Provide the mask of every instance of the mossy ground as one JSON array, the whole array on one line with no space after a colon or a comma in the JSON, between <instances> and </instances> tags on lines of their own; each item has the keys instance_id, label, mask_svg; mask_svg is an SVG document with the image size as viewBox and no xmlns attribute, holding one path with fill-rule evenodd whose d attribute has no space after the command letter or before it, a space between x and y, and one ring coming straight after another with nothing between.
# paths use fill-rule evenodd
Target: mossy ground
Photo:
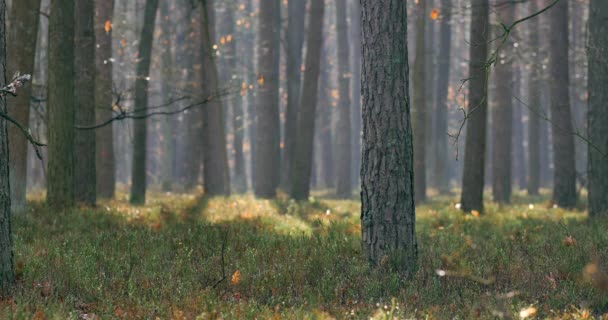
<instances>
[{"instance_id":1,"label":"mossy ground","mask_svg":"<svg viewBox=\"0 0 608 320\"><path fill-rule=\"evenodd\" d=\"M257 200L250 196L202 199L198 195L150 194L147 206L131 207L123 194L120 200L102 202L97 209L80 208L67 212L52 212L40 201L32 199L27 213L14 219L15 258L19 284L14 299L1 302L0 319L212 319L219 318L240 319L409 318L426 319L519 318L522 310L533 311L535 317L577 319L608 317L608 276L605 269L608 258L608 220L588 222L584 211L569 211L553 208L541 197L535 199L516 194L513 205L501 207L488 202L486 214L479 216L463 214L455 208L456 197L433 197L433 201L417 209L417 234L419 246L419 270L412 279L405 279L383 268L371 269L363 258L360 246L359 205L357 200L347 201L316 199L297 204L284 199Z\"/></svg>"}]
</instances>

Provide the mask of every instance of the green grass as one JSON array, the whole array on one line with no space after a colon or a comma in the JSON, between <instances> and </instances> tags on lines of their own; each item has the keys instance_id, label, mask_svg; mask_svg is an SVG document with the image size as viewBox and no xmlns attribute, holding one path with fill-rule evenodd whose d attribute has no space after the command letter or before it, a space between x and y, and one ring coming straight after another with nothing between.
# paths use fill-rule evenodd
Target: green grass
<instances>
[{"instance_id":1,"label":"green grass","mask_svg":"<svg viewBox=\"0 0 608 320\"><path fill-rule=\"evenodd\" d=\"M419 247L419 270L412 279L404 279L383 269L371 269L361 255L358 201L314 200L298 204L281 197L276 201L256 200L249 196L203 199L190 195L153 194L145 207L130 207L124 199L101 203L98 209L80 209L67 212L52 212L39 201L32 200L28 214L14 218L15 257L19 288L14 299L0 304L0 319L83 319L85 314L88 319L196 319L261 319L398 318L441 319L495 318L501 314L518 320L521 309L534 308L538 318L582 319L608 317L608 297L605 268L608 261L608 221L587 222L585 212L549 208L542 198L531 199L517 194L513 205L501 208L488 202L486 215L477 217L460 213L451 198L440 198L417 209L417 232Z\"/></svg>"}]
</instances>

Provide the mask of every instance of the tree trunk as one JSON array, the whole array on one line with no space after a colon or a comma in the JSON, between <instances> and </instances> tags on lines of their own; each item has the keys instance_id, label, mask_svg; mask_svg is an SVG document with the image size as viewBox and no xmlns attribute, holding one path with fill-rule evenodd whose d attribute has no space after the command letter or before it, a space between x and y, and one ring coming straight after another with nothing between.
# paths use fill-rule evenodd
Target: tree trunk
<instances>
[{"instance_id":1,"label":"tree trunk","mask_svg":"<svg viewBox=\"0 0 608 320\"><path fill-rule=\"evenodd\" d=\"M513 108L512 100L514 95L513 66L514 53L512 40L508 39L500 51L494 74L496 101L495 107L492 112L492 188L494 201L501 203L509 203L512 191L511 175L512 171L512 162ZM498 16L499 22L509 25L515 20L515 5L511 4L501 6L498 10ZM496 38L505 32L502 28L496 28Z\"/></svg>"},{"instance_id":2,"label":"tree trunk","mask_svg":"<svg viewBox=\"0 0 608 320\"><path fill-rule=\"evenodd\" d=\"M589 76L588 80L589 96L588 135L590 141L588 163L589 217L608 216L608 106L608 91L606 87L608 83L608 59L608 25L604 22L608 21L608 2L601 0L591 0L590 5L588 59Z\"/></svg>"},{"instance_id":3,"label":"tree trunk","mask_svg":"<svg viewBox=\"0 0 608 320\"><path fill-rule=\"evenodd\" d=\"M346 0L336 0L336 21L337 43L338 79L339 91L338 114L336 129L336 153L338 161L335 167L337 170L336 193L339 198L349 198L352 196L351 167L351 117L350 80L351 76L350 69L350 58L348 38L348 29Z\"/></svg>"},{"instance_id":4,"label":"tree trunk","mask_svg":"<svg viewBox=\"0 0 608 320\"><path fill-rule=\"evenodd\" d=\"M13 265L13 244L11 226L11 195L9 179L9 153L7 123L4 119L0 119L0 289L2 297L8 297L12 293L15 282L15 277ZM7 83L6 56L6 4L4 0L0 0L0 87L4 87ZM2 112L7 112L6 102L5 98L0 98L0 108Z\"/></svg>"},{"instance_id":5,"label":"tree trunk","mask_svg":"<svg viewBox=\"0 0 608 320\"><path fill-rule=\"evenodd\" d=\"M255 169L254 192L257 197L266 198L274 198L276 194L278 172L280 168L280 136L279 103L278 91L279 87L278 61L275 51L280 50L279 45L276 41L276 33L280 31L275 28L275 19L276 11L281 9L276 6L276 1L267 1L264 5L260 5L259 16L258 74L257 84L258 88L255 110L255 156L254 163Z\"/></svg>"},{"instance_id":6,"label":"tree trunk","mask_svg":"<svg viewBox=\"0 0 608 320\"><path fill-rule=\"evenodd\" d=\"M172 84L176 83L173 70L174 66L174 60L172 50L175 44L172 38L172 36L176 30L171 25L175 22L170 18L171 14L168 1L165 1L160 4L160 12L162 32L162 48L160 65L161 85L161 95L166 101L171 98ZM176 136L176 117L169 116L161 120L162 130L161 178L161 187L164 192L172 191L172 187L174 178L173 172L177 141Z\"/></svg>"},{"instance_id":7,"label":"tree trunk","mask_svg":"<svg viewBox=\"0 0 608 320\"><path fill-rule=\"evenodd\" d=\"M513 120L512 139L511 139L513 148L512 157L512 167L513 177L512 181L516 181L519 189L524 190L527 188L527 178L525 146L524 134L523 117L528 115L524 111L524 106L517 101L514 101L512 96L513 112ZM522 87L522 76L523 68L517 66L514 71L514 87L515 96L522 97L521 91Z\"/></svg>"},{"instance_id":8,"label":"tree trunk","mask_svg":"<svg viewBox=\"0 0 608 320\"><path fill-rule=\"evenodd\" d=\"M549 68L551 83L551 118L553 125L552 129L554 170L553 202L557 205L564 208L571 208L575 206L577 201L574 138L572 134L572 120L569 97L569 86L568 47L569 43L568 36L568 2L563 1L556 4L550 11L550 55Z\"/></svg>"},{"instance_id":9,"label":"tree trunk","mask_svg":"<svg viewBox=\"0 0 608 320\"><path fill-rule=\"evenodd\" d=\"M144 22L139 43L138 56L138 61L136 69L135 96L135 116L143 117L147 114L149 74L156 16L159 0L147 0L145 5ZM130 200L132 204L144 204L146 197L146 166L147 144L147 119L139 119L134 121L133 156L131 186L131 195Z\"/></svg>"},{"instance_id":10,"label":"tree trunk","mask_svg":"<svg viewBox=\"0 0 608 320\"><path fill-rule=\"evenodd\" d=\"M451 24L451 11L452 7L451 0L442 0L441 5L441 13L440 38L438 60L437 95L435 130L435 145L434 178L434 187L438 190L440 194L447 194L449 191L448 166L448 146L447 142L448 124L448 107L447 100L450 77L450 64L452 35Z\"/></svg>"},{"instance_id":11,"label":"tree trunk","mask_svg":"<svg viewBox=\"0 0 608 320\"><path fill-rule=\"evenodd\" d=\"M203 0L201 14L202 36L202 47L203 97L212 97L210 102L206 104L203 110L203 180L205 194L212 196L219 195L230 195L230 180L226 147L225 124L225 119L221 100L218 87L219 81L217 68L215 60L216 54L213 48L214 43L215 27L213 0Z\"/></svg>"},{"instance_id":12,"label":"tree trunk","mask_svg":"<svg viewBox=\"0 0 608 320\"><path fill-rule=\"evenodd\" d=\"M488 80L485 66L488 56L488 43L487 39L491 38L489 30L489 9L488 0L471 0L472 11L471 15L472 19L470 33L469 84L469 98L467 115L468 115L466 132L465 153L462 184L461 205L462 210L466 212L474 210L483 213L483 197L486 148Z\"/></svg>"},{"instance_id":13,"label":"tree trunk","mask_svg":"<svg viewBox=\"0 0 608 320\"><path fill-rule=\"evenodd\" d=\"M320 71L320 63L323 40L324 0L311 0L311 6L308 25L309 26L306 41L307 49L305 61L305 69L299 107L295 152L295 156L291 173L292 181L291 197L296 200L304 200L309 197L313 150L315 113L317 103L318 83Z\"/></svg>"},{"instance_id":14,"label":"tree trunk","mask_svg":"<svg viewBox=\"0 0 608 320\"><path fill-rule=\"evenodd\" d=\"M529 178L527 186L527 191L529 195L538 195L540 184L540 171L541 167L540 158L540 117L543 113L541 105L541 94L540 90L541 72L542 63L540 53L540 39L539 35L540 29L540 24L539 19L534 19L528 23L532 23L529 33L529 49L532 55L528 58L530 62L529 87L529 92L530 108L528 124L528 162ZM537 12L540 8L538 0L531 1L531 13Z\"/></svg>"},{"instance_id":15,"label":"tree trunk","mask_svg":"<svg viewBox=\"0 0 608 320\"><path fill-rule=\"evenodd\" d=\"M426 67L426 23L427 15L426 0L420 0L417 5L416 38L416 55L413 70L413 110L412 114L414 143L415 200L417 205L426 200L426 134L427 114L426 109L427 103L426 88L428 75L425 71Z\"/></svg>"},{"instance_id":16,"label":"tree trunk","mask_svg":"<svg viewBox=\"0 0 608 320\"><path fill-rule=\"evenodd\" d=\"M17 72L34 75L36 45L38 30L40 6L41 0L23 0L13 2L11 8L9 17L10 25L8 32L8 46L7 50L9 65L8 74L12 76ZM8 137L10 153L10 166L11 203L13 214L24 212L25 206L27 181L27 158L28 142L24 135L14 126L8 126ZM21 89L20 93L12 102L8 109L9 115L25 126L29 125L30 109L31 86L28 85Z\"/></svg>"},{"instance_id":17,"label":"tree trunk","mask_svg":"<svg viewBox=\"0 0 608 320\"><path fill-rule=\"evenodd\" d=\"M113 81L112 70L113 66L112 57L112 28L105 30L106 23L110 21L110 27L113 20L114 0L108 0L106 1L96 1L95 34L95 40L97 44L97 48L95 53L96 65L95 94L94 100L96 105L95 115L98 123L106 120L112 118L112 108L113 100L112 87ZM109 125L95 130L96 138L96 181L97 197L109 199L114 198L115 188L115 164L114 147L113 126Z\"/></svg>"},{"instance_id":18,"label":"tree trunk","mask_svg":"<svg viewBox=\"0 0 608 320\"><path fill-rule=\"evenodd\" d=\"M281 176L281 185L285 190L289 190L291 183L290 178L290 171L294 155L297 125L298 106L300 98L302 53L305 30L305 18L306 0L289 1L288 6L287 44L286 55L287 89L287 102L284 129L283 155L281 163L282 167Z\"/></svg>"},{"instance_id":19,"label":"tree trunk","mask_svg":"<svg viewBox=\"0 0 608 320\"><path fill-rule=\"evenodd\" d=\"M351 24L350 28L351 32L350 39L350 43L352 47L351 54L351 69L352 75L351 88L352 132L351 136L352 144L351 156L352 164L351 183L354 188L359 189L360 185L361 155L361 139L362 135L361 124L361 39L361 11L359 1L350 1L350 20Z\"/></svg>"},{"instance_id":20,"label":"tree trunk","mask_svg":"<svg viewBox=\"0 0 608 320\"><path fill-rule=\"evenodd\" d=\"M315 112L315 134L316 152L313 150L313 158L318 155L317 167L319 175L316 181L318 187L329 189L333 189L335 186L334 153L332 146L333 138L332 121L333 119L330 92L332 89L331 78L331 66L329 62L328 49L324 47L321 54L320 71L318 86L317 99L318 111Z\"/></svg>"},{"instance_id":21,"label":"tree trunk","mask_svg":"<svg viewBox=\"0 0 608 320\"><path fill-rule=\"evenodd\" d=\"M411 275L416 271L417 246L415 234L414 179L412 135L410 117L410 104L408 88L407 14L405 1L383 0L362 0L361 4L362 10L361 22L362 28L362 50L363 143L361 181L361 202L362 246L368 260L374 265L383 266L387 263L401 273Z\"/></svg>"},{"instance_id":22,"label":"tree trunk","mask_svg":"<svg viewBox=\"0 0 608 320\"><path fill-rule=\"evenodd\" d=\"M48 182L47 199L50 206L59 209L72 208L74 201L74 114L75 109L74 84L74 0L52 1L49 22L49 51L48 74L49 74L47 99L48 135Z\"/></svg>"},{"instance_id":23,"label":"tree trunk","mask_svg":"<svg viewBox=\"0 0 608 320\"><path fill-rule=\"evenodd\" d=\"M95 5L93 0L77 0L75 6L75 45L74 50L75 62L75 81L74 86L75 108L75 126L91 126L95 124L95 72L96 68L95 59L95 32L94 27ZM76 202L91 206L96 205L96 138L94 130L75 130L74 137L74 196Z\"/></svg>"}]
</instances>

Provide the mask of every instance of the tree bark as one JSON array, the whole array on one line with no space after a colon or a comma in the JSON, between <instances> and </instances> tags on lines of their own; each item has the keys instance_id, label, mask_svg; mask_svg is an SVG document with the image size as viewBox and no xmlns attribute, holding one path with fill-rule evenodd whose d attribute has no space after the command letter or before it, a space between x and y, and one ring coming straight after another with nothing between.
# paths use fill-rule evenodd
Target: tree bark
<instances>
[{"instance_id":1,"label":"tree bark","mask_svg":"<svg viewBox=\"0 0 608 320\"><path fill-rule=\"evenodd\" d=\"M275 28L275 18L278 8L275 1L267 1L264 5L260 5L259 16L258 74L257 84L258 90L255 111L255 128L254 137L255 141L254 168L255 175L254 184L254 192L257 197L266 198L274 198L276 194L277 183L280 166L280 139L279 98L278 94L279 84L278 60L275 51L280 49L276 39L276 33L280 31Z\"/></svg>"},{"instance_id":2,"label":"tree bark","mask_svg":"<svg viewBox=\"0 0 608 320\"><path fill-rule=\"evenodd\" d=\"M11 76L17 72L34 75L36 46L40 13L40 0L24 0L22 1L14 1L11 6L9 15L10 25L8 32L8 41L7 58L10 63L8 72ZM13 214L22 213L25 208L26 193L28 142L24 135L15 126L8 126L8 137L10 153L10 166L11 204ZM21 89L20 94L13 100L8 108L8 114L20 123L26 126L29 124L30 108L31 86L28 85Z\"/></svg>"},{"instance_id":3,"label":"tree bark","mask_svg":"<svg viewBox=\"0 0 608 320\"><path fill-rule=\"evenodd\" d=\"M553 203L564 208L571 208L575 206L577 201L574 138L572 134L572 120L569 96L569 85L568 48L569 44L568 35L568 2L560 1L550 10L550 55L549 68L551 83L551 111L553 147L554 171Z\"/></svg>"},{"instance_id":4,"label":"tree bark","mask_svg":"<svg viewBox=\"0 0 608 320\"><path fill-rule=\"evenodd\" d=\"M9 179L9 149L8 140L7 123L4 119L0 119L0 289L2 297L7 297L11 295L15 282L15 275L13 265L13 245L11 225L11 195ZM0 87L4 87L7 83L6 54L6 4L4 0L0 0ZM5 98L0 98L0 108L2 112L7 112L6 102Z\"/></svg>"},{"instance_id":5,"label":"tree bark","mask_svg":"<svg viewBox=\"0 0 608 320\"><path fill-rule=\"evenodd\" d=\"M203 97L212 97L211 101L204 106L203 113L203 184L205 194L212 196L230 194L230 180L226 147L225 124L225 119L221 100L218 87L219 81L217 68L215 60L216 55L213 46L215 42L215 24L213 0L202 0L201 20L202 30L202 47Z\"/></svg>"},{"instance_id":6,"label":"tree bark","mask_svg":"<svg viewBox=\"0 0 608 320\"><path fill-rule=\"evenodd\" d=\"M284 128L283 155L281 163L282 167L281 176L281 185L285 190L289 190L291 183L290 171L293 160L295 147L297 124L298 106L300 99L302 52L305 32L306 0L288 1L288 8L287 44L286 55L287 89L287 102Z\"/></svg>"},{"instance_id":7,"label":"tree bark","mask_svg":"<svg viewBox=\"0 0 608 320\"><path fill-rule=\"evenodd\" d=\"M171 98L172 86L176 81L173 70L175 66L173 54L172 50L175 45L172 36L176 30L171 26L175 22L171 18L171 10L169 6L169 2L165 1L160 4L161 26L162 30L161 40L163 45L160 59L161 59L160 73L161 77L161 95L166 101ZM175 159L177 141L176 136L176 117L166 117L162 120L162 134L161 177L161 187L163 191L167 192L173 189Z\"/></svg>"},{"instance_id":8,"label":"tree bark","mask_svg":"<svg viewBox=\"0 0 608 320\"><path fill-rule=\"evenodd\" d=\"M156 16L159 0L147 0L145 5L144 22L139 43L138 56L138 61L136 69L135 96L135 116L144 116L147 114L149 74ZM146 166L147 144L147 119L139 119L134 121L133 154L130 203L135 204L144 204L146 199Z\"/></svg>"},{"instance_id":9,"label":"tree bark","mask_svg":"<svg viewBox=\"0 0 608 320\"><path fill-rule=\"evenodd\" d=\"M311 0L311 6L308 25L309 26L306 43L307 47L305 62L305 69L302 89L299 106L295 152L295 156L291 173L292 181L291 197L296 200L304 200L309 197L312 166L315 115L317 104L318 83L320 71L320 65L323 37L324 0Z\"/></svg>"},{"instance_id":10,"label":"tree bark","mask_svg":"<svg viewBox=\"0 0 608 320\"><path fill-rule=\"evenodd\" d=\"M426 144L427 114L426 110L427 104L426 88L428 75L426 71L426 31L427 7L426 0L420 0L417 5L416 36L416 55L413 70L413 110L412 114L414 143L415 200L417 205L426 200Z\"/></svg>"},{"instance_id":11,"label":"tree bark","mask_svg":"<svg viewBox=\"0 0 608 320\"><path fill-rule=\"evenodd\" d=\"M359 1L350 1L350 20L351 24L350 29L350 43L352 47L351 54L351 69L352 75L351 88L352 132L351 136L352 142L351 158L352 162L351 174L352 182L352 186L358 190L360 187L361 153L361 140L362 136L361 123L361 24L361 11Z\"/></svg>"},{"instance_id":12,"label":"tree bark","mask_svg":"<svg viewBox=\"0 0 608 320\"><path fill-rule=\"evenodd\" d=\"M513 108L512 100L514 93L513 61L514 57L513 42L509 38L500 50L494 73L496 101L495 107L492 111L492 188L494 201L501 203L509 203L510 201L512 190L511 176L512 172L512 162ZM515 5L511 4L502 4L498 10L498 16L499 22L509 26L515 19ZM499 37L505 30L501 27L497 27L495 37Z\"/></svg>"},{"instance_id":13,"label":"tree bark","mask_svg":"<svg viewBox=\"0 0 608 320\"><path fill-rule=\"evenodd\" d=\"M112 87L113 81L112 70L113 66L112 57L113 53L112 46L112 28L106 31L106 22L110 22L110 27L113 20L114 0L109 0L105 1L96 1L95 34L95 40L98 45L95 54L96 65L95 92L94 100L96 105L95 115L98 122L104 121L112 117L112 110L113 98ZM114 197L115 189L115 164L114 147L113 126L109 125L95 130L96 138L96 188L98 198L110 199Z\"/></svg>"},{"instance_id":14,"label":"tree bark","mask_svg":"<svg viewBox=\"0 0 608 320\"><path fill-rule=\"evenodd\" d=\"M49 20L49 55L48 72L49 76L47 100L48 134L48 181L47 200L50 206L60 210L72 207L74 202L74 113L75 102L74 95L74 38L75 34L74 23L74 0L52 1L51 8L51 14Z\"/></svg>"},{"instance_id":15,"label":"tree bark","mask_svg":"<svg viewBox=\"0 0 608 320\"><path fill-rule=\"evenodd\" d=\"M435 129L435 142L434 179L434 187L438 190L440 194L447 194L449 191L448 166L448 146L447 142L448 124L448 107L447 100L450 77L450 65L452 34L451 21L452 13L451 15L452 5L451 0L442 0L441 5L441 13L440 36L438 60L437 97Z\"/></svg>"},{"instance_id":16,"label":"tree bark","mask_svg":"<svg viewBox=\"0 0 608 320\"><path fill-rule=\"evenodd\" d=\"M75 62L75 81L74 86L75 108L75 125L80 126L91 126L95 124L95 72L96 68L95 53L95 32L94 28L95 10L94 0L78 0L75 4L75 46L74 50ZM96 204L96 135L94 130L75 130L74 137L74 196L76 202L91 206Z\"/></svg>"},{"instance_id":17,"label":"tree bark","mask_svg":"<svg viewBox=\"0 0 608 320\"><path fill-rule=\"evenodd\" d=\"M608 161L607 157L608 151L608 91L606 87L608 83L608 59L608 26L606 22L608 18L608 2L601 0L591 0L590 5L588 59L588 68L589 76L588 81L589 95L588 136L590 141L588 163L588 185L589 217L608 216Z\"/></svg>"},{"instance_id":18,"label":"tree bark","mask_svg":"<svg viewBox=\"0 0 608 320\"><path fill-rule=\"evenodd\" d=\"M404 274L413 274L416 268L417 246L415 234L414 179L412 135L410 117L410 104L408 89L407 15L405 1L395 0L361 0L362 50L363 143L361 181L361 202L362 247L368 260L374 265L384 266L387 262L395 269Z\"/></svg>"},{"instance_id":19,"label":"tree bark","mask_svg":"<svg viewBox=\"0 0 608 320\"><path fill-rule=\"evenodd\" d=\"M335 167L337 170L336 193L339 198L350 198L352 194L351 169L351 113L350 80L351 76L350 69L350 58L348 38L347 8L345 0L336 0L336 23L337 41L338 81L339 89L338 116L336 128L336 150L338 162Z\"/></svg>"},{"instance_id":20,"label":"tree bark","mask_svg":"<svg viewBox=\"0 0 608 320\"><path fill-rule=\"evenodd\" d=\"M472 11L471 16L472 18L470 32L469 85L469 100L467 110L467 121L464 164L462 184L461 205L462 210L466 212L474 210L483 213L483 197L486 148L487 116L487 104L488 82L486 66L488 55L488 41L491 37L489 29L489 9L488 0L471 0Z\"/></svg>"}]
</instances>

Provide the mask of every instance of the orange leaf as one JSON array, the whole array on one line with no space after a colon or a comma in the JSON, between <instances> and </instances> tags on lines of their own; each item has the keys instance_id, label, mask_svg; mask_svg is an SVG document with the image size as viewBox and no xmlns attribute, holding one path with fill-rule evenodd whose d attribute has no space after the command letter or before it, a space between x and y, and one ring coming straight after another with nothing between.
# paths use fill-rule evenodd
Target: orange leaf
<instances>
[{"instance_id":1,"label":"orange leaf","mask_svg":"<svg viewBox=\"0 0 608 320\"><path fill-rule=\"evenodd\" d=\"M439 17L439 10L435 8L433 8L430 13L430 18L433 20L437 20Z\"/></svg>"},{"instance_id":2,"label":"orange leaf","mask_svg":"<svg viewBox=\"0 0 608 320\"><path fill-rule=\"evenodd\" d=\"M240 270L238 270L234 272L231 278L231 283L234 285L238 284L240 281L241 275Z\"/></svg>"},{"instance_id":3,"label":"orange leaf","mask_svg":"<svg viewBox=\"0 0 608 320\"><path fill-rule=\"evenodd\" d=\"M110 20L107 20L104 25L104 29L106 33L109 33L110 32L112 28L112 24Z\"/></svg>"},{"instance_id":4,"label":"orange leaf","mask_svg":"<svg viewBox=\"0 0 608 320\"><path fill-rule=\"evenodd\" d=\"M478 212L480 211L475 210L471 211L472 216L477 217L479 217L480 213Z\"/></svg>"},{"instance_id":5,"label":"orange leaf","mask_svg":"<svg viewBox=\"0 0 608 320\"><path fill-rule=\"evenodd\" d=\"M260 75L257 80L257 81L259 85L263 85L264 83L264 76L262 75Z\"/></svg>"},{"instance_id":6,"label":"orange leaf","mask_svg":"<svg viewBox=\"0 0 608 320\"><path fill-rule=\"evenodd\" d=\"M35 312L35 313L32 319L33 320L46 320L46 318L43 312L39 309Z\"/></svg>"}]
</instances>

